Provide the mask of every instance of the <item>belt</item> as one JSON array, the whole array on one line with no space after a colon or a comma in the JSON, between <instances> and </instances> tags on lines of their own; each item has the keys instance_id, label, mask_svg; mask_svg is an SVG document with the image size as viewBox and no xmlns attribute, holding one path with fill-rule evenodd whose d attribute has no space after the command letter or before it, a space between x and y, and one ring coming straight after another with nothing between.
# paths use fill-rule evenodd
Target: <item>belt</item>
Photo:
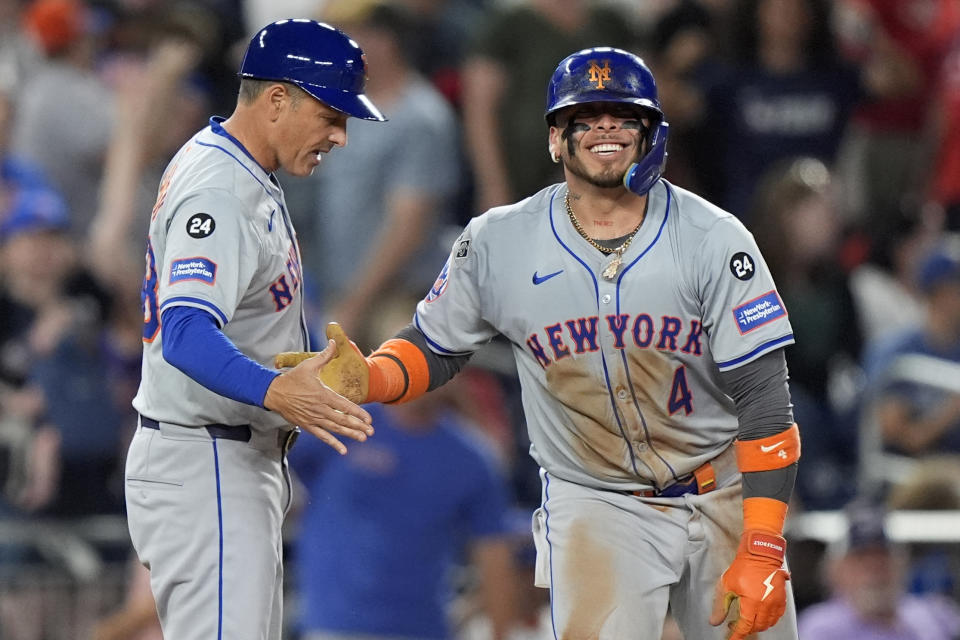
<instances>
[{"instance_id":1,"label":"belt","mask_svg":"<svg viewBox=\"0 0 960 640\"><path fill-rule=\"evenodd\" d=\"M625 494L641 497L678 497L689 494L704 494L714 490L717 485L715 470L710 461L699 467L692 473L679 479L674 483L662 489L652 489L624 491Z\"/></svg>"},{"instance_id":2,"label":"belt","mask_svg":"<svg viewBox=\"0 0 960 640\"><path fill-rule=\"evenodd\" d=\"M221 439L245 442L249 442L251 438L251 430L250 425L241 425L233 426L221 424L209 424L203 426L212 439ZM159 421L140 415L140 422L143 427L158 430L160 429Z\"/></svg>"}]
</instances>

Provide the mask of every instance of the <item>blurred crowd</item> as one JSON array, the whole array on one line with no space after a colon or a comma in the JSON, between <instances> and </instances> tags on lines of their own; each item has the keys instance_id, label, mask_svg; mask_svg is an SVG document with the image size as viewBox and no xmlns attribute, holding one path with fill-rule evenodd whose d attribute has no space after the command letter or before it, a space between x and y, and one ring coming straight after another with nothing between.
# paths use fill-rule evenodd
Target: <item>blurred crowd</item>
<instances>
[{"instance_id":1,"label":"blurred crowd","mask_svg":"<svg viewBox=\"0 0 960 640\"><path fill-rule=\"evenodd\" d=\"M354 37L367 54L368 94L390 119L386 126L350 120L347 146L329 155L310 179L282 181L302 245L312 331L334 318L366 349L405 324L414 300L428 290L462 224L490 207L518 200L563 177L547 153L543 112L547 79L560 58L586 46L615 45L641 54L654 71L671 134L665 178L724 206L751 229L771 267L795 329L796 345L787 349L792 399L804 442L792 514L836 509L851 516L841 549L796 546L794 586L801 608L801 638L955 638L960 636L956 548L901 548L875 521L889 509L960 510L960 388L960 0L0 0L0 524L67 523L123 512L123 456L136 422L130 403L139 381L144 237L161 173L174 151L214 115L228 115L236 98L238 60L251 34L272 20L296 16L328 20ZM304 445L292 460L304 486L290 532L290 638L321 639L324 626L347 635L354 617L383 617L383 637L419 637L416 618L442 621L430 637L539 639L546 593L532 588L529 514L541 498L508 356L495 342L449 390L404 409L378 409L378 436L365 453L336 462ZM30 543L0 540L0 638L46 639L41 595L17 588L19 576L38 561ZM128 598L112 615L75 631L74 638L158 637L142 572L131 563ZM317 552L313 539L369 543L367 556ZM412 626L390 628L391 607L400 608ZM431 599L399 600L431 588ZM342 593L321 608L322 593Z\"/></svg>"}]
</instances>

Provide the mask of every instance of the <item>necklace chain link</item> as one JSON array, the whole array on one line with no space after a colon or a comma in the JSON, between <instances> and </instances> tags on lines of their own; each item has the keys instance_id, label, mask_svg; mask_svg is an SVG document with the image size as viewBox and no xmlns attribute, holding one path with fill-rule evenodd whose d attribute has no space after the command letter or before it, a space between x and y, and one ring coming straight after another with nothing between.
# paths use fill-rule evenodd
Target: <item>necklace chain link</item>
<instances>
[{"instance_id":1,"label":"necklace chain link","mask_svg":"<svg viewBox=\"0 0 960 640\"><path fill-rule=\"evenodd\" d=\"M565 196L565 207L572 224L581 236L591 245L605 254L611 253L621 257L629 246L642 225L642 219L620 246L612 250L599 244L586 233L572 209L570 202L569 190Z\"/></svg>"}]
</instances>

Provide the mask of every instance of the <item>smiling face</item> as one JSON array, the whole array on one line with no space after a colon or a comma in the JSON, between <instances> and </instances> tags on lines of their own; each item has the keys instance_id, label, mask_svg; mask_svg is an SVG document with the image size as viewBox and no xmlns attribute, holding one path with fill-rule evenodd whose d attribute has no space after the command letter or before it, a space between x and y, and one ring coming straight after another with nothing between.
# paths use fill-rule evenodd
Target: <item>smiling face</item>
<instances>
[{"instance_id":1,"label":"smiling face","mask_svg":"<svg viewBox=\"0 0 960 640\"><path fill-rule=\"evenodd\" d=\"M297 95L298 89L292 89L289 93L286 101L277 118L274 134L273 146L278 166L295 176L309 176L320 162L320 154L328 152L337 146L345 146L347 142L347 115L328 106L303 92Z\"/></svg>"},{"instance_id":2,"label":"smiling face","mask_svg":"<svg viewBox=\"0 0 960 640\"><path fill-rule=\"evenodd\" d=\"M646 151L646 138L651 122L641 107L628 104L608 102L599 102L573 106L559 113L556 119L556 126L551 126L549 142L551 152L561 158L567 171L588 183L601 188L614 188L622 185L622 177L631 164L638 161Z\"/></svg>"}]
</instances>

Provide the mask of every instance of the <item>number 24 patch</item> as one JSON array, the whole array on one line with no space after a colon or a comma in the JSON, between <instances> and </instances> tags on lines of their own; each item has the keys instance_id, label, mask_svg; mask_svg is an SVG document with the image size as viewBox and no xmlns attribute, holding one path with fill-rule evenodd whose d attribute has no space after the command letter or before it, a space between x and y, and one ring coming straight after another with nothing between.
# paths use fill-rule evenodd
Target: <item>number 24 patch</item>
<instances>
[{"instance_id":1,"label":"number 24 patch","mask_svg":"<svg viewBox=\"0 0 960 640\"><path fill-rule=\"evenodd\" d=\"M216 225L215 221L211 215L206 213L196 213L187 220L186 230L188 235L194 238L199 239L209 237L214 232Z\"/></svg>"},{"instance_id":2,"label":"number 24 patch","mask_svg":"<svg viewBox=\"0 0 960 640\"><path fill-rule=\"evenodd\" d=\"M731 273L738 279L742 281L750 280L755 275L755 263L752 257L748 254L744 252L738 252L732 256L729 266Z\"/></svg>"}]
</instances>

